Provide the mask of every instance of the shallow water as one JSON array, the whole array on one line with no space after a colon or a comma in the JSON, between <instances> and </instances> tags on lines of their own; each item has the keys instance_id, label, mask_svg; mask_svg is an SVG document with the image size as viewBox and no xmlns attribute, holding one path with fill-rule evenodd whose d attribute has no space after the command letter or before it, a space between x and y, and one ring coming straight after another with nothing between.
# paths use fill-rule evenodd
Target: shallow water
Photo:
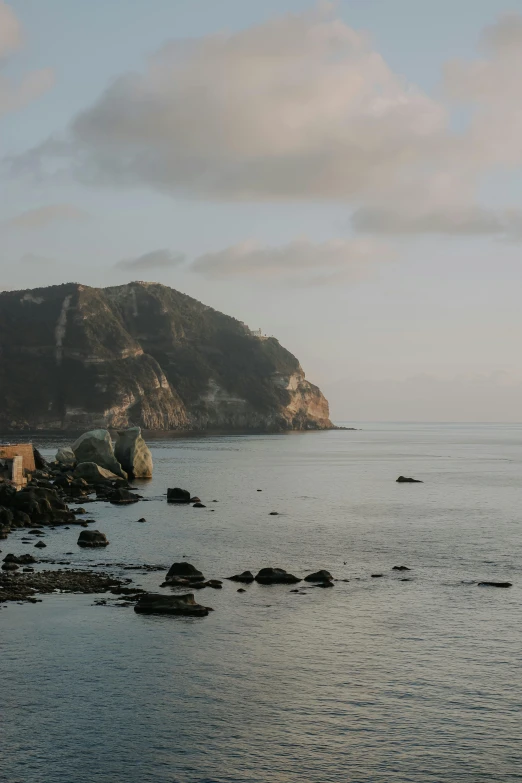
<instances>
[{"instance_id":1,"label":"shallow water","mask_svg":"<svg viewBox=\"0 0 522 783\"><path fill-rule=\"evenodd\" d=\"M225 582L223 590L196 592L196 599L216 609L205 619L145 617L125 608L94 606L92 596L49 595L38 605L10 605L0 611L2 688L0 736L0 779L12 783L256 783L267 781L344 782L481 783L522 779L521 659L522 425L365 425L362 431L152 441L155 479L140 486L150 501L123 508L96 503L85 507L112 543L102 552L77 549L78 528L46 533L46 558L73 552L73 563L159 563L167 566L185 556L210 578L275 564L299 574L325 567L343 581L330 590L306 589L306 595L292 594L289 586L250 586L240 595L237 584ZM167 506L163 496L168 486L184 486L203 499L207 509ZM130 572L136 583L156 591L163 574ZM30 551L15 535L2 543L3 553ZM467 583L490 579L514 582L507 591ZM398 474L417 476L425 484L397 485ZM412 567L411 573L392 572L392 565ZM47 442L43 453L52 454L56 444Z\"/></svg>"}]
</instances>

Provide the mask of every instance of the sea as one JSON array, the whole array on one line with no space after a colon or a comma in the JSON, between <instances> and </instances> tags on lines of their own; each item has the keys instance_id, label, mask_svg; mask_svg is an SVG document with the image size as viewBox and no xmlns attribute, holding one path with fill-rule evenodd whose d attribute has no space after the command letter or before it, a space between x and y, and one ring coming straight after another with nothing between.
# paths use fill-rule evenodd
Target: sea
<instances>
[{"instance_id":1,"label":"sea","mask_svg":"<svg viewBox=\"0 0 522 783\"><path fill-rule=\"evenodd\" d=\"M0 780L5 783L507 783L522 779L522 424L358 424L357 430L263 435L153 438L154 478L137 484L145 502L121 508L98 502L85 508L111 542L105 550L81 550L77 545L78 527L48 531L44 556L129 577L144 589L158 591L165 572L144 570L141 566L191 562L209 578L223 578L247 569L278 565L299 576L325 567L337 580L333 589L251 585L241 594L236 583L224 580L223 589L197 591L196 600L215 609L205 618L145 616L116 600L98 606L99 595L52 594L37 604L9 604L0 610ZM167 505L166 488L178 486L200 497L207 508ZM0 543L4 553L35 551L21 543L21 532ZM66 441L38 436L33 439L47 457ZM510 589L478 586L481 581L510 581ZM415 485L395 482L400 474L423 480Z\"/></svg>"}]
</instances>

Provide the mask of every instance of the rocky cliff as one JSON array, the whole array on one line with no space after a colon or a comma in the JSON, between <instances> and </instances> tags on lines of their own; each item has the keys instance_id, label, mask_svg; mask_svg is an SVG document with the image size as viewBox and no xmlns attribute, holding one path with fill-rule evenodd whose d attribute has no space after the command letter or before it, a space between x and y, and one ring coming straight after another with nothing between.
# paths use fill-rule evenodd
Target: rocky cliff
<instances>
[{"instance_id":1,"label":"rocky cliff","mask_svg":"<svg viewBox=\"0 0 522 783\"><path fill-rule=\"evenodd\" d=\"M321 429L330 427L328 404L318 388L307 381L297 359L273 338L257 338L244 324L161 284L137 282L104 290L73 284L0 294L0 429L69 429L140 426L152 430L254 430Z\"/></svg>"}]
</instances>

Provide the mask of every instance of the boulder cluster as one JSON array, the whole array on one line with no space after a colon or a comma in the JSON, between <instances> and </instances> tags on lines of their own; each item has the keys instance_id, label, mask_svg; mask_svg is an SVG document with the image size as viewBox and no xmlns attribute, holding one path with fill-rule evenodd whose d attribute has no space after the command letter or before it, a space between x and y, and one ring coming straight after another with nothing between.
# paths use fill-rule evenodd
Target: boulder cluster
<instances>
[{"instance_id":1,"label":"boulder cluster","mask_svg":"<svg viewBox=\"0 0 522 783\"><path fill-rule=\"evenodd\" d=\"M57 463L68 468L74 468L79 476L91 482L110 479L151 478L153 467L152 456L143 438L139 427L134 427L129 429L117 431L117 438L114 444L108 430L101 429L89 431L78 438L72 447L61 448L57 451L56 458Z\"/></svg>"}]
</instances>

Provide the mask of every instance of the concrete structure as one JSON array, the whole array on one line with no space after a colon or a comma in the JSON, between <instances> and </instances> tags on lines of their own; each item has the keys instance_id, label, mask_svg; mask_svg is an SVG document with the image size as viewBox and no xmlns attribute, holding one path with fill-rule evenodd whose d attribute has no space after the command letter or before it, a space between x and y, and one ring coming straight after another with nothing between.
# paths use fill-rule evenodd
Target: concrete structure
<instances>
[{"instance_id":1,"label":"concrete structure","mask_svg":"<svg viewBox=\"0 0 522 783\"><path fill-rule=\"evenodd\" d=\"M26 476L27 472L32 472L36 469L34 452L32 444L6 444L0 446L0 477L12 481L18 489L25 485L27 481Z\"/></svg>"}]
</instances>

